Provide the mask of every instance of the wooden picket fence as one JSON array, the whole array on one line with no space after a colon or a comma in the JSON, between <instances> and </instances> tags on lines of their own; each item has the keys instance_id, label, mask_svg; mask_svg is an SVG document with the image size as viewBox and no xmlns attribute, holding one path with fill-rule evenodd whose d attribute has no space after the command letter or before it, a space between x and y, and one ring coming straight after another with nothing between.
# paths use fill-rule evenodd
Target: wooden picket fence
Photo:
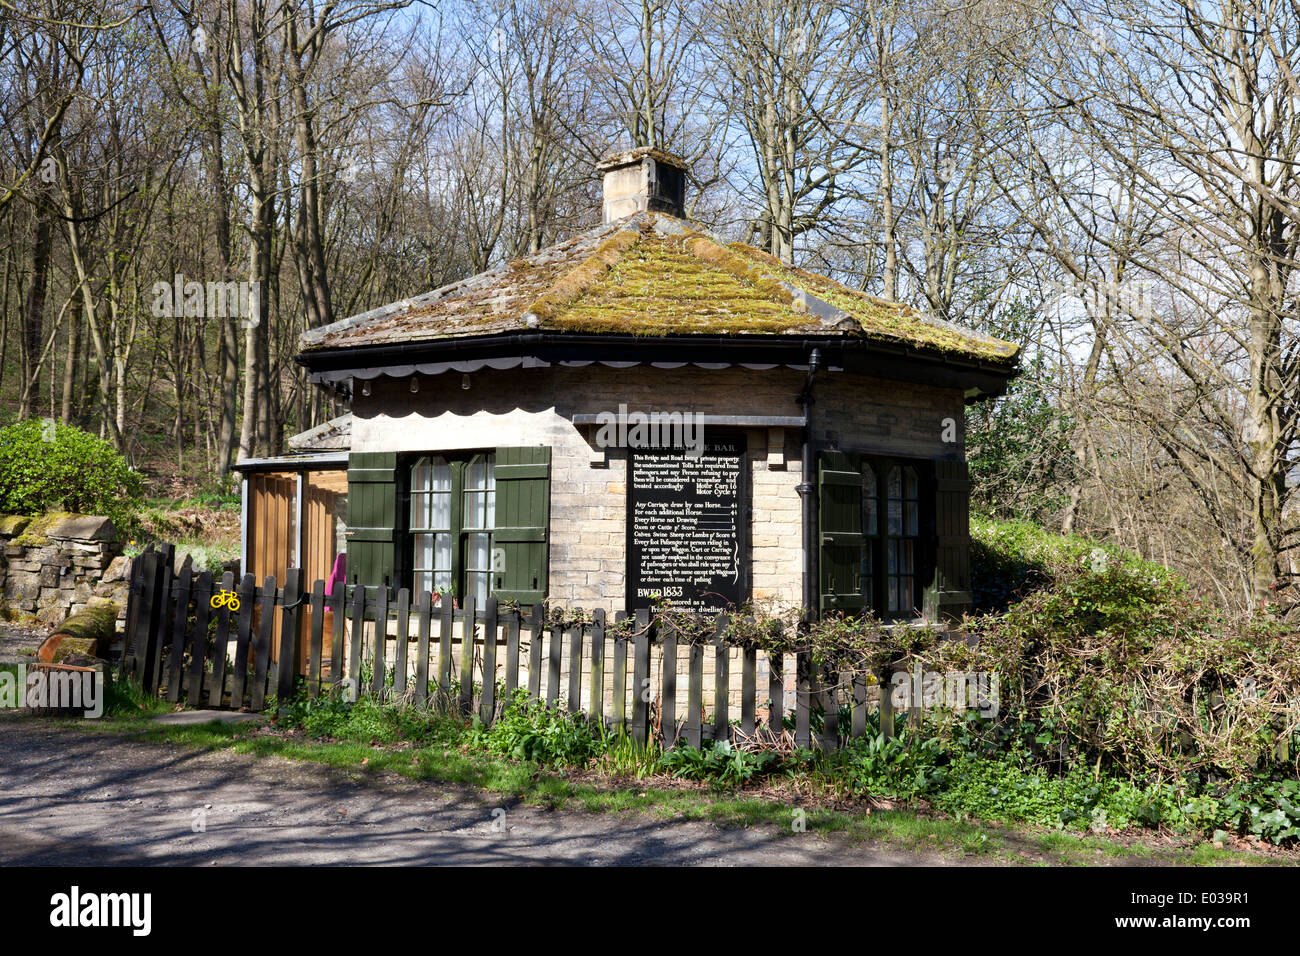
<instances>
[{"instance_id":1,"label":"wooden picket fence","mask_svg":"<svg viewBox=\"0 0 1300 956\"><path fill-rule=\"evenodd\" d=\"M834 749L842 739L867 733L869 711L878 708L880 731L892 736L895 721L888 693L868 692L886 675L842 672L833 680L817 680L809 652L784 655L727 643L727 615L712 621L712 637L692 640L643 610L631 618L619 611L611 622L604 611L547 620L540 605L527 609L503 608L491 597L481 609L468 597L460 608L425 591L412 601L409 591L337 585L341 593L327 595L320 579L304 592L298 569L289 569L283 589L269 576L259 589L250 574L237 583L230 572L217 581L210 572L193 573L188 561L175 573L171 545L147 551L133 561L122 674L169 701L194 706L262 710L272 696L288 700L304 683L309 696L338 693L453 707L490 725L519 689L552 707L558 702L642 743L652 738L671 745L680 739L697 748L705 741L791 737L795 746ZM239 610L212 606L212 596L235 594ZM274 647L275 614L281 615L279 648ZM706 671L711 670L711 694L706 695ZM792 706L787 709L787 686L793 687ZM685 702L677 682L685 677Z\"/></svg>"}]
</instances>

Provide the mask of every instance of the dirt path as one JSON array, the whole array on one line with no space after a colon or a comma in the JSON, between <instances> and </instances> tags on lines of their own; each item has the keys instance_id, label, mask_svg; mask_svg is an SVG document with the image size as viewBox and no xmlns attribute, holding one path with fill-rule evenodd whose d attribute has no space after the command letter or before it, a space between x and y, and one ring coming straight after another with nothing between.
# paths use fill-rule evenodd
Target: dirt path
<instances>
[{"instance_id":1,"label":"dirt path","mask_svg":"<svg viewBox=\"0 0 1300 956\"><path fill-rule=\"evenodd\" d=\"M86 734L13 713L0 715L0 865L494 864L693 865L960 865L962 860L828 839L812 833L783 835L771 830L723 829L701 822L676 822L629 814L599 814L529 807L470 787L414 783L395 776L359 782L347 772L308 763L223 752L196 753L176 747L135 743L117 736ZM196 820L205 823L206 832L193 832Z\"/></svg>"}]
</instances>

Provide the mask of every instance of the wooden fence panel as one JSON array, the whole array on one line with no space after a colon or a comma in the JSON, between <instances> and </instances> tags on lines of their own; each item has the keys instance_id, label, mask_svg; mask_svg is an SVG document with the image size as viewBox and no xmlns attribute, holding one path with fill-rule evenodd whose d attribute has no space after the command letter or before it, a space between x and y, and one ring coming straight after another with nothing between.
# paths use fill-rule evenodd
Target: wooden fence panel
<instances>
[{"instance_id":1,"label":"wooden fence panel","mask_svg":"<svg viewBox=\"0 0 1300 956\"><path fill-rule=\"evenodd\" d=\"M689 645L688 654L688 696L687 715L685 723L685 736L688 744L698 750L702 745L703 673L704 647L698 641L692 640Z\"/></svg>"},{"instance_id":2,"label":"wooden fence panel","mask_svg":"<svg viewBox=\"0 0 1300 956\"><path fill-rule=\"evenodd\" d=\"M287 570L283 592L269 575L259 589L251 575L244 575L236 591L230 572L215 586L210 572L195 574L190 559L175 573L161 550L146 552L132 563L127 628L136 634L127 641L122 668L134 681L154 676L150 690L171 702L262 709L272 690L282 702L295 692L302 674L311 697L318 697L328 680L355 690L363 661L374 668L365 690L380 699L410 697L425 706L433 693L451 694L460 711L491 725L502 705L526 682L528 697L553 707L563 698L569 710L645 744L653 736L668 746L732 739L734 714L741 738L782 734L785 715L784 655L748 646L739 646L740 675L732 673L729 616L718 615L708 636L687 641L685 714L677 706L679 650L684 632L676 624L652 622L648 610L638 611L629 628L627 613L617 612L611 661L606 613L598 608L584 625L580 609L568 624L544 619L542 606L534 604L526 618L515 608L503 610L492 596L481 611L469 597L459 611L448 596L439 596L440 626L436 649L431 635L435 601L430 591L417 594L413 608L409 591L340 586L329 596L318 579L305 594L300 569ZM868 685L876 683L881 734L892 736L896 729L889 668L874 676L849 660L840 672L815 668L809 650L794 653L795 745L834 751L842 739L857 739L867 733ZM387 680L390 600L395 604L394 681ZM766 729L760 722L760 652L768 669ZM712 666L712 714L708 715L703 691L707 665ZM278 625L281 638L276 671L271 674L272 644ZM501 645L505 654L502 700L497 683ZM365 650L367 617L373 622L373 648ZM459 661L454 661L457 624L461 627ZM732 695L735 678L739 684L739 715ZM353 626L350 645L345 639L347 618ZM411 634L411 611L417 618L417 636ZM333 633L332 647L325 648L327 626ZM522 630L530 630L525 651ZM840 701L847 703L842 725Z\"/></svg>"},{"instance_id":3,"label":"wooden fence panel","mask_svg":"<svg viewBox=\"0 0 1300 956\"><path fill-rule=\"evenodd\" d=\"M597 609L594 613L591 641L591 689L589 711L589 716L601 726L605 726L604 711L604 702L605 610Z\"/></svg>"},{"instance_id":4,"label":"wooden fence panel","mask_svg":"<svg viewBox=\"0 0 1300 956\"><path fill-rule=\"evenodd\" d=\"M580 621L568 626L566 638L570 648L568 691L568 712L573 715L582 711L582 671L584 643L583 638L584 625ZM581 615L580 607L576 612Z\"/></svg>"},{"instance_id":5,"label":"wooden fence panel","mask_svg":"<svg viewBox=\"0 0 1300 956\"><path fill-rule=\"evenodd\" d=\"M753 646L745 646L742 651L741 710L741 732L746 736L752 736L755 732L757 698L756 669L757 653Z\"/></svg>"},{"instance_id":6,"label":"wooden fence panel","mask_svg":"<svg viewBox=\"0 0 1300 956\"><path fill-rule=\"evenodd\" d=\"M205 570L200 574L194 589L195 613L195 625L188 637L187 643L190 657L188 671L188 685L186 699L189 706L198 706L201 700L209 625L211 614L211 599L213 595L213 582L211 572Z\"/></svg>"},{"instance_id":7,"label":"wooden fence panel","mask_svg":"<svg viewBox=\"0 0 1300 956\"><path fill-rule=\"evenodd\" d=\"M239 609L237 623L235 661L231 684L231 706L237 709L243 706L250 644L250 636L256 601L256 588L253 575L247 574L243 577L238 593ZM270 585L273 592L275 587L275 577L269 575ZM270 625L270 615L264 612L262 618ZM224 686L217 691L224 695Z\"/></svg>"},{"instance_id":8,"label":"wooden fence panel","mask_svg":"<svg viewBox=\"0 0 1300 956\"><path fill-rule=\"evenodd\" d=\"M811 742L811 664L810 655L805 651L796 652L796 717L795 742L798 747L807 748Z\"/></svg>"},{"instance_id":9,"label":"wooden fence panel","mask_svg":"<svg viewBox=\"0 0 1300 956\"><path fill-rule=\"evenodd\" d=\"M219 610L216 634L212 656L212 676L209 691L209 707L220 707L222 703L227 666L230 636L230 618L232 613L227 599L236 593L233 573L228 571L223 574L219 592L224 602ZM242 603L238 609L242 612L243 607Z\"/></svg>"},{"instance_id":10,"label":"wooden fence panel","mask_svg":"<svg viewBox=\"0 0 1300 956\"><path fill-rule=\"evenodd\" d=\"M548 673L546 693L546 703L548 707L554 707L557 701L560 687L562 664L562 641L563 631L560 625L556 624L549 627L549 638Z\"/></svg>"},{"instance_id":11,"label":"wooden fence panel","mask_svg":"<svg viewBox=\"0 0 1300 956\"><path fill-rule=\"evenodd\" d=\"M632 736L635 742L643 745L647 743L649 724L650 680L649 676L650 654L649 613L648 609L639 609L636 613L636 634L634 641L632 720Z\"/></svg>"},{"instance_id":12,"label":"wooden fence panel","mask_svg":"<svg viewBox=\"0 0 1300 956\"><path fill-rule=\"evenodd\" d=\"M730 737L729 696L730 679L729 668L729 649L725 643L725 638L729 622L727 615L721 614L716 618L713 643L715 652L715 676L713 740L726 740Z\"/></svg>"},{"instance_id":13,"label":"wooden fence panel","mask_svg":"<svg viewBox=\"0 0 1300 956\"><path fill-rule=\"evenodd\" d=\"M450 594L441 594L440 599L440 629L439 633L438 686L439 693L445 704L449 699L452 674L452 634L455 616L454 602Z\"/></svg>"},{"instance_id":14,"label":"wooden fence panel","mask_svg":"<svg viewBox=\"0 0 1300 956\"><path fill-rule=\"evenodd\" d=\"M506 633L506 647L505 704L511 701L518 686L521 620L521 616L518 610L508 610L504 618L504 625Z\"/></svg>"},{"instance_id":15,"label":"wooden fence panel","mask_svg":"<svg viewBox=\"0 0 1300 956\"><path fill-rule=\"evenodd\" d=\"M315 698L319 695L322 682L325 614L325 581L319 578L312 586L310 601L310 639L307 684L309 697Z\"/></svg>"},{"instance_id":16,"label":"wooden fence panel","mask_svg":"<svg viewBox=\"0 0 1300 956\"><path fill-rule=\"evenodd\" d=\"M277 587L275 574L267 575L260 598L260 625L253 651L254 679L251 691L251 707L255 710L261 710L264 702L271 650L275 627ZM236 698L232 697L232 706L237 709L243 706L244 697L242 693ZM282 627L282 639L286 644L295 639L297 634L285 635ZM282 661L285 656L283 647L281 651ZM242 678L244 672L241 667L239 673Z\"/></svg>"},{"instance_id":17,"label":"wooden fence panel","mask_svg":"<svg viewBox=\"0 0 1300 956\"><path fill-rule=\"evenodd\" d=\"M486 725L490 725L495 717L496 665L495 657L497 644L498 618L498 602L496 598L489 596L485 604L482 679L480 698L480 720Z\"/></svg>"},{"instance_id":18,"label":"wooden fence panel","mask_svg":"<svg viewBox=\"0 0 1300 956\"><path fill-rule=\"evenodd\" d=\"M273 681L276 695L280 701L288 701L294 696L300 669L298 661L302 640L302 631L304 620L303 606L306 600L304 593L301 568L295 567L286 571L281 606L278 671ZM261 696L267 690L266 669L269 665L274 635L259 648L258 661L258 679L254 691L259 703L255 709L260 709Z\"/></svg>"},{"instance_id":19,"label":"wooden fence panel","mask_svg":"<svg viewBox=\"0 0 1300 956\"><path fill-rule=\"evenodd\" d=\"M175 612L170 631L170 652L168 660L166 699L172 703L178 702L181 690L185 637L193 579L192 564L192 557L187 555L180 572L180 577L176 590Z\"/></svg>"},{"instance_id":20,"label":"wooden fence panel","mask_svg":"<svg viewBox=\"0 0 1300 956\"><path fill-rule=\"evenodd\" d=\"M371 691L374 697L381 700L385 697L386 677L386 650L388 626L388 590L385 586L376 588L374 608L374 633L372 659L372 670Z\"/></svg>"},{"instance_id":21,"label":"wooden fence panel","mask_svg":"<svg viewBox=\"0 0 1300 956\"><path fill-rule=\"evenodd\" d=\"M621 610L614 615L617 630L614 645L613 669L611 693L612 727L616 732L624 732L627 727L626 692L628 638L624 632L623 625L627 618L626 612Z\"/></svg>"},{"instance_id":22,"label":"wooden fence panel","mask_svg":"<svg viewBox=\"0 0 1300 956\"><path fill-rule=\"evenodd\" d=\"M395 666L393 689L394 698L404 698L406 689L408 661L409 623L409 607L410 595L408 589L403 588L398 591Z\"/></svg>"},{"instance_id":23,"label":"wooden fence panel","mask_svg":"<svg viewBox=\"0 0 1300 956\"><path fill-rule=\"evenodd\" d=\"M474 597L471 593L465 596L462 629L462 640L459 697L459 706L461 713L467 716L472 712L473 692L473 670L477 625L477 610Z\"/></svg>"},{"instance_id":24,"label":"wooden fence panel","mask_svg":"<svg viewBox=\"0 0 1300 956\"><path fill-rule=\"evenodd\" d=\"M333 591L330 596L330 601L332 624L332 635L330 681L332 685L342 686L346 619L346 598L347 586L345 581L335 579Z\"/></svg>"},{"instance_id":25,"label":"wooden fence panel","mask_svg":"<svg viewBox=\"0 0 1300 956\"><path fill-rule=\"evenodd\" d=\"M366 588L360 584L353 587L352 602L352 627L349 650L349 665L347 671L350 693L358 696L363 689L361 685L361 667L366 605Z\"/></svg>"},{"instance_id":26,"label":"wooden fence panel","mask_svg":"<svg viewBox=\"0 0 1300 956\"><path fill-rule=\"evenodd\" d=\"M426 590L418 594L416 611L418 632L415 698L417 705L424 706L427 702L429 674L429 663L432 609L432 593Z\"/></svg>"},{"instance_id":27,"label":"wooden fence panel","mask_svg":"<svg viewBox=\"0 0 1300 956\"><path fill-rule=\"evenodd\" d=\"M660 716L664 743L666 747L674 744L678 738L679 732L676 713L677 679L677 632L673 625L667 623L661 630Z\"/></svg>"}]
</instances>

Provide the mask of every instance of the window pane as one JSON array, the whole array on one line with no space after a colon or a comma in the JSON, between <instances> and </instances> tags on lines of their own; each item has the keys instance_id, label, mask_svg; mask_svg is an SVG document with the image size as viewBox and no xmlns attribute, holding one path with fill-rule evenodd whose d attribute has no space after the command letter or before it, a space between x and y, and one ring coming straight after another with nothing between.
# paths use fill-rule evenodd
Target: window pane
<instances>
[{"instance_id":1,"label":"window pane","mask_svg":"<svg viewBox=\"0 0 1300 956\"><path fill-rule=\"evenodd\" d=\"M464 514L463 519L465 528L483 528L483 509L482 494L473 492L464 492Z\"/></svg>"},{"instance_id":2,"label":"window pane","mask_svg":"<svg viewBox=\"0 0 1300 956\"><path fill-rule=\"evenodd\" d=\"M420 534L415 536L414 568L418 570L430 570L434 567L433 560L433 540L434 536L426 534Z\"/></svg>"},{"instance_id":3,"label":"window pane","mask_svg":"<svg viewBox=\"0 0 1300 956\"><path fill-rule=\"evenodd\" d=\"M490 571L491 562L491 536L487 534L470 534L468 538L466 560L467 569L474 571Z\"/></svg>"},{"instance_id":4,"label":"window pane","mask_svg":"<svg viewBox=\"0 0 1300 956\"><path fill-rule=\"evenodd\" d=\"M468 572L467 577L467 591L474 596L477 607L482 608L485 604L489 595L489 574L482 572Z\"/></svg>"},{"instance_id":5,"label":"window pane","mask_svg":"<svg viewBox=\"0 0 1300 956\"><path fill-rule=\"evenodd\" d=\"M909 501L905 503L905 533L909 535L916 536L918 533L919 524L918 519L918 504L914 501Z\"/></svg>"},{"instance_id":6,"label":"window pane","mask_svg":"<svg viewBox=\"0 0 1300 956\"><path fill-rule=\"evenodd\" d=\"M449 463L441 457L432 459L432 475L430 489L434 491L451 492L451 468Z\"/></svg>"},{"instance_id":7,"label":"window pane","mask_svg":"<svg viewBox=\"0 0 1300 956\"><path fill-rule=\"evenodd\" d=\"M432 529L449 529L451 520L450 493L437 493L429 495L428 522L428 527Z\"/></svg>"},{"instance_id":8,"label":"window pane","mask_svg":"<svg viewBox=\"0 0 1300 956\"><path fill-rule=\"evenodd\" d=\"M442 533L435 536L436 540L436 548L434 569L447 572L448 576L448 584L451 565L451 533Z\"/></svg>"}]
</instances>

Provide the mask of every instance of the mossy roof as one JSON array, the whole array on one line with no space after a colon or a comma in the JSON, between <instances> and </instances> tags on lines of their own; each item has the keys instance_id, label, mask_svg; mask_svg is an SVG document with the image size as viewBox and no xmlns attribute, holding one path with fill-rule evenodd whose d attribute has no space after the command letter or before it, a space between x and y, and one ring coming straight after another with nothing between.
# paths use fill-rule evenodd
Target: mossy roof
<instances>
[{"instance_id":1,"label":"mossy roof","mask_svg":"<svg viewBox=\"0 0 1300 956\"><path fill-rule=\"evenodd\" d=\"M861 338L910 346L964 358L1013 365L1018 346L934 318L907 306L866 295L829 278L787 265L743 243L725 244L688 223L662 213L640 212L458 283L305 333L300 341L303 351L417 342L525 331L579 332L641 336L693 335L789 335Z\"/></svg>"}]
</instances>

